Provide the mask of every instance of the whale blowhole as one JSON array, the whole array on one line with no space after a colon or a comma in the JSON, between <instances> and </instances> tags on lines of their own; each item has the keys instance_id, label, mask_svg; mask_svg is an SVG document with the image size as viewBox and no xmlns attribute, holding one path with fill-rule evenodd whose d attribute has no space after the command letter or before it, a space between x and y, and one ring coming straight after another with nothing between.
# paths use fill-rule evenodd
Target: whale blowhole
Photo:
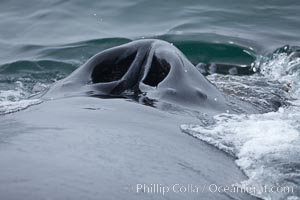
<instances>
[{"instance_id":1,"label":"whale blowhole","mask_svg":"<svg viewBox=\"0 0 300 200\"><path fill-rule=\"evenodd\" d=\"M133 52L130 52L132 53L124 57L124 55L117 58L111 57L111 59L105 59L94 67L93 71L91 75L92 83L102 83L111 82L119 80L126 74L133 62L137 54L137 51Z\"/></svg>"},{"instance_id":2,"label":"whale blowhole","mask_svg":"<svg viewBox=\"0 0 300 200\"><path fill-rule=\"evenodd\" d=\"M170 71L171 67L171 65L164 59L159 59L154 55L152 59L152 62L150 68L146 77L143 81L144 84L154 87L157 87L159 83L163 81L168 75Z\"/></svg>"}]
</instances>

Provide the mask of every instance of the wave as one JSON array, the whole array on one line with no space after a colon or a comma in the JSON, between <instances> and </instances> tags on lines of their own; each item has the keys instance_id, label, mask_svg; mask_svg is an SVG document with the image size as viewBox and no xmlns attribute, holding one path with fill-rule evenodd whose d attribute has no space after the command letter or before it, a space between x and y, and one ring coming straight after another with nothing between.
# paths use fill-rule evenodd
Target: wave
<instances>
[{"instance_id":1,"label":"wave","mask_svg":"<svg viewBox=\"0 0 300 200\"><path fill-rule=\"evenodd\" d=\"M28 99L31 95L32 94L28 92L25 87L21 81L17 81L16 80L14 89L0 90L0 115L8 114L11 113L15 112L28 108L29 106L36 105L42 103L42 101L38 99ZM47 86L39 84L36 84L33 90L33 91L38 92L44 89Z\"/></svg>"},{"instance_id":2,"label":"wave","mask_svg":"<svg viewBox=\"0 0 300 200\"><path fill-rule=\"evenodd\" d=\"M208 143L211 144L235 157L237 165L245 172L249 179L237 184L242 185L258 187L266 186L270 188L274 186L287 187L292 189L288 192L279 191L275 192L269 192L257 190L251 194L261 198L277 200L282 199L300 199L300 160L299 156L300 152L300 100L299 96L300 66L299 51L287 46L276 51L268 57L259 57L253 65L259 70L262 77L272 81L276 81L283 85L287 85L288 89L287 93L290 97L290 105L280 107L278 111L261 114L240 115L232 114L221 114L214 117L213 123L196 125L190 124L185 124L181 125L182 131Z\"/></svg>"},{"instance_id":3,"label":"wave","mask_svg":"<svg viewBox=\"0 0 300 200\"><path fill-rule=\"evenodd\" d=\"M20 111L25 109L33 105L36 105L42 103L42 101L38 99L32 99L30 100L22 100L15 102L10 101L6 101L0 102L0 115L8 114Z\"/></svg>"}]
</instances>

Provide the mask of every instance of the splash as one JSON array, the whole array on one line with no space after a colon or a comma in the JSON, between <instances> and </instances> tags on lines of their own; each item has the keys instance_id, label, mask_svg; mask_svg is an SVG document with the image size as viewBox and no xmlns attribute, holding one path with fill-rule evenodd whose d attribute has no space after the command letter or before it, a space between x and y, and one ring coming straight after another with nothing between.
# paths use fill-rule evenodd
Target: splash
<instances>
[{"instance_id":1,"label":"splash","mask_svg":"<svg viewBox=\"0 0 300 200\"><path fill-rule=\"evenodd\" d=\"M181 125L182 131L215 146L220 149L236 157L236 163L245 173L250 178L239 185L259 188L265 186L269 188L276 186L284 188L290 188L290 192L265 192L257 190L253 195L266 199L282 199L300 195L300 189L298 188L300 183L300 160L299 156L300 152L300 128L296 119L300 119L299 109L291 111L291 107L286 109L281 108L278 112L272 112L264 114L250 115L237 115L223 114L214 117L216 123L205 127L197 125Z\"/></svg>"},{"instance_id":2,"label":"splash","mask_svg":"<svg viewBox=\"0 0 300 200\"><path fill-rule=\"evenodd\" d=\"M6 88L2 90L0 90L0 115L7 114L19 111L27 108L32 105L36 105L42 103L42 101L38 99L29 99L30 95L31 96L32 92L40 92L40 91L45 89L46 87L47 86L40 83L35 84L31 91L28 91L28 88L20 81L16 81L12 84L10 89Z\"/></svg>"},{"instance_id":3,"label":"splash","mask_svg":"<svg viewBox=\"0 0 300 200\"><path fill-rule=\"evenodd\" d=\"M31 100L21 100L16 102L8 101L0 102L0 115L7 114L15 112L26 109L27 108L33 105L36 105L42 103L42 101L38 99L33 99Z\"/></svg>"},{"instance_id":4,"label":"splash","mask_svg":"<svg viewBox=\"0 0 300 200\"><path fill-rule=\"evenodd\" d=\"M271 56L265 57L259 57L254 64L254 69L259 69L262 75L270 80L275 80L285 85L289 88L289 92L292 97L296 99L300 99L300 47L290 46L287 45L283 47L276 50Z\"/></svg>"},{"instance_id":5,"label":"splash","mask_svg":"<svg viewBox=\"0 0 300 200\"><path fill-rule=\"evenodd\" d=\"M277 84L273 86L273 91L275 94L278 83L286 88L286 92L289 97L289 105L280 107L277 111L261 114L240 115L232 114L221 114L214 117L214 122L210 124L202 125L183 124L181 127L182 131L215 146L220 149L230 154L236 158L236 163L245 173L249 179L237 184L240 185L260 188L264 186L269 188L273 187L288 188L290 190L270 191L257 190L251 194L267 200L294 199L300 199L300 133L300 127L299 123L300 119L300 89L299 85L300 79L300 59L299 48L286 46L277 50L271 55L267 57L260 57L253 65L253 69L259 71L261 79L265 79L270 82ZM233 87L236 89L235 94L240 90L240 84L236 82L237 87ZM272 84L269 84L268 91L272 89ZM259 96L259 92L254 94Z\"/></svg>"}]
</instances>

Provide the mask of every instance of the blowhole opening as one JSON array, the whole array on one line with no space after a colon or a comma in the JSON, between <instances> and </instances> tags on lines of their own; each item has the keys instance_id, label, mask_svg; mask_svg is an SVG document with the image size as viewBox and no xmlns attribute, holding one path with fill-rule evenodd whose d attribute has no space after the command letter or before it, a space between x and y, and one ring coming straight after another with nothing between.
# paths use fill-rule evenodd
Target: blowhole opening
<instances>
[{"instance_id":1,"label":"blowhole opening","mask_svg":"<svg viewBox=\"0 0 300 200\"><path fill-rule=\"evenodd\" d=\"M93 83L103 83L116 81L121 79L126 73L129 69L136 56L137 52L138 51L136 51L131 54L125 57L123 54L122 56L115 58L117 59L111 58L103 61L94 67L91 77Z\"/></svg>"},{"instance_id":2,"label":"blowhole opening","mask_svg":"<svg viewBox=\"0 0 300 200\"><path fill-rule=\"evenodd\" d=\"M169 63L166 60L162 59L159 60L156 56L153 56L152 61L149 72L143 82L144 84L149 85L153 87L155 87L166 78L170 71L171 67Z\"/></svg>"}]
</instances>

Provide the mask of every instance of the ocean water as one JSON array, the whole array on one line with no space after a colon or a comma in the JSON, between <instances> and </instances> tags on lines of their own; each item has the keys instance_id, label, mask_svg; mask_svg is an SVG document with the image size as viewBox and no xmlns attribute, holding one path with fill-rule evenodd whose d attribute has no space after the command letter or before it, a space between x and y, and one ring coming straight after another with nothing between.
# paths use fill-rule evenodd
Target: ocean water
<instances>
[{"instance_id":1,"label":"ocean water","mask_svg":"<svg viewBox=\"0 0 300 200\"><path fill-rule=\"evenodd\" d=\"M205 119L196 124L185 124L181 126L182 131L215 146L235 157L237 164L250 179L238 184L253 185L278 185L294 187L294 194L278 193L259 193L252 194L267 199L300 199L300 162L299 158L300 148L300 82L300 35L300 2L295 0L278 1L280 0L264 1L253 0L245 1L232 0L224 1L219 0L203 1L190 0L184 1L168 1L123 0L109 1L29 0L25 1L7 0L0 0L0 115L18 111L42 102L41 100L29 98L49 87L55 82L67 76L92 56L102 50L142 38L153 38L165 40L172 43L182 51L193 64L204 63L221 63L245 66L252 66L251 72L241 70L236 73L226 72L220 73L209 72L206 77L226 94L250 103L260 109L261 114L241 115L228 113L215 116L213 120L206 123Z\"/></svg>"}]
</instances>

